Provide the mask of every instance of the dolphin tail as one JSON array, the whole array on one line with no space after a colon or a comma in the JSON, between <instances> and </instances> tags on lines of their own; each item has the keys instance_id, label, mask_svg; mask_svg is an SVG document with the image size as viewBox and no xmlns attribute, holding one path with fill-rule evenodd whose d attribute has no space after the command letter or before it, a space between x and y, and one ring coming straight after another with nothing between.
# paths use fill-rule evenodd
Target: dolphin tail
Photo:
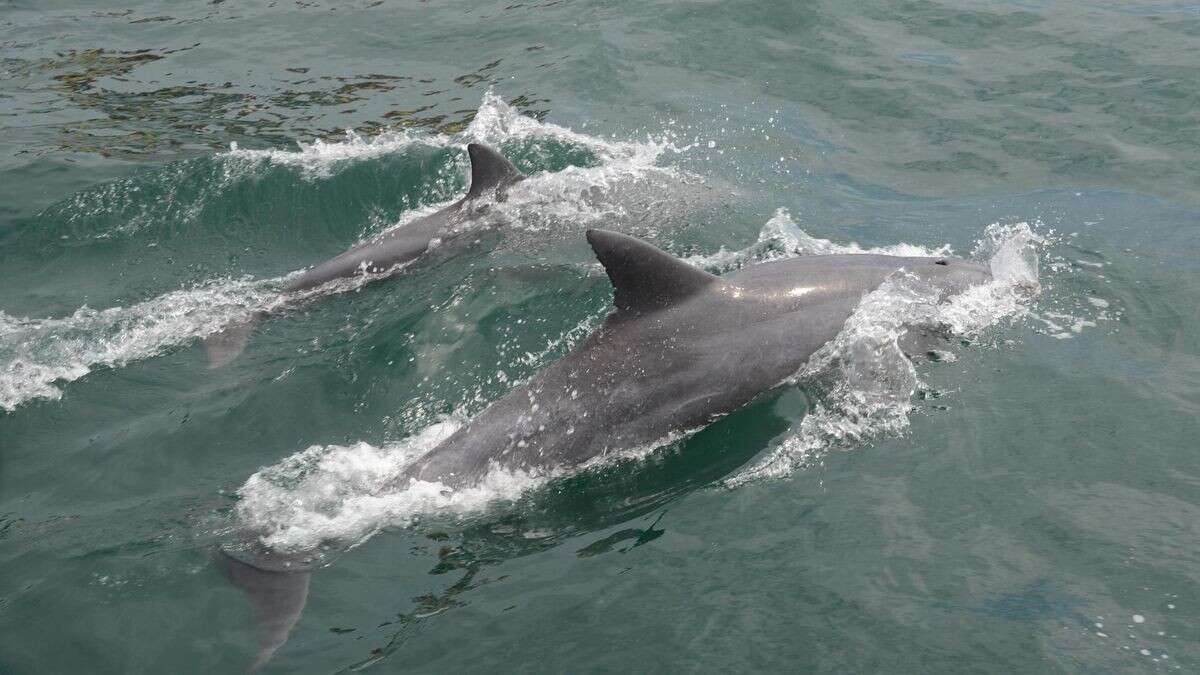
<instances>
[{"instance_id":1,"label":"dolphin tail","mask_svg":"<svg viewBox=\"0 0 1200 675\"><path fill-rule=\"evenodd\" d=\"M270 558L258 559L222 546L218 561L232 584L240 589L250 603L255 621L259 649L247 671L254 672L266 665L277 651L287 642L290 632L300 618L307 601L312 572L311 567L299 563L293 570L280 565Z\"/></svg>"},{"instance_id":2,"label":"dolphin tail","mask_svg":"<svg viewBox=\"0 0 1200 675\"><path fill-rule=\"evenodd\" d=\"M227 365L236 359L245 348L251 335L261 318L257 313L248 318L237 321L228 325L221 330L202 339L202 343L209 359L210 368L216 369Z\"/></svg>"}]
</instances>

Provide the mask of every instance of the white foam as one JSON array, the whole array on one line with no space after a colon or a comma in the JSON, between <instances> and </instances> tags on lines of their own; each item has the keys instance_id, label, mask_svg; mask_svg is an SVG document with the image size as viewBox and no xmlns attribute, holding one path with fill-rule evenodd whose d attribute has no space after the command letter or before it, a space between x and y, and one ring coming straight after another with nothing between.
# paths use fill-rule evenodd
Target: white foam
<instances>
[{"instance_id":1,"label":"white foam","mask_svg":"<svg viewBox=\"0 0 1200 675\"><path fill-rule=\"evenodd\" d=\"M41 319L16 318L0 313L0 408L11 411L24 402L34 399L56 399L62 396L58 384L77 380L98 367L120 367L132 362L161 354L170 349L217 332L232 322L245 318L257 311L269 309L280 299L272 280L260 281L223 279L209 282L194 288L174 291L135 305L97 310L84 306L68 317Z\"/></svg>"},{"instance_id":2,"label":"white foam","mask_svg":"<svg viewBox=\"0 0 1200 675\"><path fill-rule=\"evenodd\" d=\"M98 310L83 306L67 317L38 319L16 318L0 312L0 408L10 411L25 402L38 399L58 400L62 395L61 384L75 381L100 367L116 368L160 355L251 319L258 314L274 312L288 305L322 296L353 291L370 282L397 273L405 264L386 269L366 271L353 277L336 279L316 288L282 294L282 286L303 271L268 279L219 279L167 293L134 305Z\"/></svg>"},{"instance_id":3,"label":"white foam","mask_svg":"<svg viewBox=\"0 0 1200 675\"><path fill-rule=\"evenodd\" d=\"M930 248L904 243L880 247L864 247L855 242L841 244L811 235L799 227L786 208L779 208L762 228L755 242L742 250L730 251L722 247L718 252L707 255L693 255L684 259L691 264L715 272L723 272L741 268L750 263L810 255L853 254L875 254L901 256L938 256L949 255L953 252L949 246Z\"/></svg>"},{"instance_id":4,"label":"white foam","mask_svg":"<svg viewBox=\"0 0 1200 675\"><path fill-rule=\"evenodd\" d=\"M457 519L517 498L564 472L558 467L551 467L532 473L494 466L476 486L455 490L441 483L402 478L410 464L451 436L463 423L461 418L445 418L398 442L377 446L363 441L349 446L316 444L252 475L237 491L240 500L236 509L239 523L258 533L263 544L279 551L311 550L331 542L360 544L383 529L408 527L418 520L439 515ZM656 449L691 435L695 430L670 434L656 442L606 454L588 461L582 468L644 458Z\"/></svg>"},{"instance_id":5,"label":"white foam","mask_svg":"<svg viewBox=\"0 0 1200 675\"><path fill-rule=\"evenodd\" d=\"M671 139L665 136L658 138L647 137L645 141L623 141L580 133L558 125L541 121L521 114L506 103L490 88L485 94L474 118L464 131L454 140L458 143L478 142L497 145L511 141L534 139L556 139L569 144L586 147L602 161L622 159L641 166L651 165L667 150L678 150Z\"/></svg>"},{"instance_id":6,"label":"white foam","mask_svg":"<svg viewBox=\"0 0 1200 675\"><path fill-rule=\"evenodd\" d=\"M367 160L398 152L417 144L432 147L444 147L449 144L449 137L433 134L413 134L406 131L387 131L366 139L353 130L346 129L344 141L326 141L318 139L309 144L297 141L297 150L269 149L242 149L236 142L231 143L229 151L220 155L228 159L254 163L268 162L272 164L300 168L309 177L325 177L349 162Z\"/></svg>"},{"instance_id":7,"label":"white foam","mask_svg":"<svg viewBox=\"0 0 1200 675\"><path fill-rule=\"evenodd\" d=\"M488 90L472 121L463 132L450 140L455 146L479 141L496 147L511 142L552 140L587 149L595 157L595 166L569 166L560 171L536 173L509 190L503 203L494 205L496 217L504 219L506 226L530 232L544 232L556 229L574 233L586 225L602 220L629 217L628 205L638 195L635 186L644 183L647 192L660 193L664 190L654 190L654 181L676 181L682 174L676 168L659 166L659 159L667 152L682 152L668 135L636 141L626 141L583 134L558 125L537 120L521 114L503 101L494 91Z\"/></svg>"},{"instance_id":8,"label":"white foam","mask_svg":"<svg viewBox=\"0 0 1200 675\"><path fill-rule=\"evenodd\" d=\"M317 140L309 144L297 142L297 150L269 149L243 149L234 144L221 157L254 164L265 163L299 168L308 178L323 178L354 162L373 159L403 151L416 145L434 148L456 147L465 148L466 144L476 142L497 146L511 142L555 140L588 149L598 161L600 171L576 170L589 177L588 185L601 185L615 175L635 174L649 170L666 150L677 150L669 137L648 138L644 141L624 141L604 138L576 132L556 124L540 121L522 114L504 101L495 91L488 89L472 120L462 132L452 135L404 130L389 130L372 137L365 137L352 130L346 130L343 141Z\"/></svg>"},{"instance_id":9,"label":"white foam","mask_svg":"<svg viewBox=\"0 0 1200 675\"><path fill-rule=\"evenodd\" d=\"M571 166L556 172L537 172L507 191L505 202L492 204L489 216L468 224L473 228L502 220L507 228L538 233L557 231L572 234L597 221L628 217L630 206L652 195L671 194L655 181L678 182L685 173L673 167L658 165L665 152L683 152L691 146L677 147L670 132L638 141L596 137L523 115L489 89L470 123L461 133L449 135L392 130L367 139L349 129L343 142L298 143L298 150L248 150L235 147L223 155L235 165L268 163L299 168L304 176L311 179L324 178L353 163L403 151L415 145L464 148L468 143L479 142L494 146L553 141L588 150L595 162L591 167ZM465 158L442 169L446 174L467 170ZM423 214L411 212L393 226L399 226ZM644 204L637 204L638 215L643 215Z\"/></svg>"},{"instance_id":10,"label":"white foam","mask_svg":"<svg viewBox=\"0 0 1200 675\"><path fill-rule=\"evenodd\" d=\"M463 423L458 419L445 419L400 442L379 447L363 442L348 446L313 446L252 475L239 490L238 519L258 532L264 544L278 550L312 549L329 541L362 542L385 527L405 527L421 516L441 512L460 514L483 508L499 500L516 498L528 488L545 480L547 476L494 469L476 486L455 491L438 482L404 481L401 477L406 467L454 433Z\"/></svg>"},{"instance_id":11,"label":"white foam","mask_svg":"<svg viewBox=\"0 0 1200 675\"><path fill-rule=\"evenodd\" d=\"M811 357L805 367L792 379L813 393L814 404L797 429L760 460L727 480L726 485L737 486L759 479L784 477L817 460L830 449L859 447L880 437L901 434L909 427L913 395L920 383L916 368L900 347L900 339L913 327L928 327L970 338L1001 321L1023 316L1031 299L1039 293L1037 251L1042 241L1028 224L990 226L976 248L990 263L993 280L940 303L939 291L910 275L898 274L864 297L840 333Z\"/></svg>"}]
</instances>

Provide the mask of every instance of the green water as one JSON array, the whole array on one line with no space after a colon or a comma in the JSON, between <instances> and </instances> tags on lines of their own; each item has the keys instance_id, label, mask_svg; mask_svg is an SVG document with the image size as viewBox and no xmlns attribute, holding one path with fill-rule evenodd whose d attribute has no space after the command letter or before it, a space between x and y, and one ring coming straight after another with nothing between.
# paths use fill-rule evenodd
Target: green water
<instances>
[{"instance_id":1,"label":"green water","mask_svg":"<svg viewBox=\"0 0 1200 675\"><path fill-rule=\"evenodd\" d=\"M213 560L248 502L280 506L263 517L298 540L353 532L353 541L331 540L301 616L267 672L452 671L1195 672L1200 666L1200 8L1185 3L1023 2L721 3L296 1L49 3L20 0L0 4L0 672L242 672L258 649L250 606ZM353 508L370 491L355 481L444 421L466 418L563 354L606 313L611 293L581 235L586 226L628 231L709 266L752 264L803 238L802 254L830 247L945 246L1010 269L986 244L997 231L1034 233L1040 290L977 330L951 334L936 361L891 361L921 381L858 418L843 395L890 383L835 368L771 395L668 447L465 509ZM211 370L197 339L270 302L282 278L462 192L468 140L495 144L531 176L528 192L505 209L510 222L466 254L410 274L278 311L260 324L239 360ZM267 498L309 498L302 480L255 492L247 481L264 467L271 476L307 448L325 460L312 484L336 493L324 507L291 506Z\"/></svg>"}]
</instances>

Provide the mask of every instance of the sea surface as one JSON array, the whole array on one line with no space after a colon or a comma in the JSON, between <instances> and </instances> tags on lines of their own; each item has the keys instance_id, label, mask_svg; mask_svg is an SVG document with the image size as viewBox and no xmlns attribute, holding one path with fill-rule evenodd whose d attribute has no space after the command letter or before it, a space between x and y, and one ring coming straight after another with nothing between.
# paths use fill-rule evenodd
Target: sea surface
<instances>
[{"instance_id":1,"label":"sea surface","mask_svg":"<svg viewBox=\"0 0 1200 675\"><path fill-rule=\"evenodd\" d=\"M669 672L1102 673L1200 672L1200 5L1186 2L1025 1L707 2L360 0L0 1L0 673L242 673L258 659L264 672ZM500 396L568 352L611 311L611 289L582 235L593 226L631 233L715 273L791 256L863 252L964 255L990 265L996 281L946 306L899 276L865 298L841 334L780 389L700 430L604 457L577 474L493 474L475 490L389 489L402 468ZM467 186L467 142L495 145L531 177L495 208L469 252L386 279L335 284L298 303L280 303L280 289L296 272L457 198ZM259 547L312 560L306 601L285 645L264 655L251 602L231 580L224 552L252 532ZM244 353L223 368L210 368L201 340L263 311ZM906 333L934 334L935 348L905 352Z\"/></svg>"}]
</instances>

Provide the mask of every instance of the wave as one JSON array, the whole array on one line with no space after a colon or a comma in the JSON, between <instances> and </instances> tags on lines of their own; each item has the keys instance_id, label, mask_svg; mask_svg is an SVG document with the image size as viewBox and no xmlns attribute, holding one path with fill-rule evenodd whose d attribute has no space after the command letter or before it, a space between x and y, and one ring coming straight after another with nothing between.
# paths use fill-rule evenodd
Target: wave
<instances>
[{"instance_id":1,"label":"wave","mask_svg":"<svg viewBox=\"0 0 1200 675\"><path fill-rule=\"evenodd\" d=\"M447 137L430 134L416 134L405 131L389 131L367 138L352 130L346 130L344 141L326 141L318 139L309 144L297 142L298 150L276 149L244 149L236 142L231 143L228 151L217 156L230 161L231 165L253 166L264 163L300 168L309 179L328 177L337 169L350 162L368 160L400 152L415 145L421 145L438 148L450 145Z\"/></svg>"},{"instance_id":2,"label":"wave","mask_svg":"<svg viewBox=\"0 0 1200 675\"><path fill-rule=\"evenodd\" d=\"M328 541L360 543L384 528L410 526L419 516L445 510L460 512L475 511L507 498L512 499L545 480L547 476L499 470L492 471L475 487L454 491L437 482L413 481L403 490L388 489L402 474L405 467L449 437L462 425L462 420L446 418L399 442L380 446L362 442L351 445L312 446L252 475L239 490L238 521L259 533L262 543L278 551L311 550Z\"/></svg>"},{"instance_id":3,"label":"wave","mask_svg":"<svg viewBox=\"0 0 1200 675\"><path fill-rule=\"evenodd\" d=\"M863 247L854 242L841 244L814 236L804 231L795 223L787 209L779 207L760 231L755 242L745 249L730 251L723 247L713 254L688 256L684 259L691 264L715 273L721 273L738 269L747 264L807 255L858 254L877 254L899 256L942 256L952 254L952 249L947 245L935 248L903 243L880 247Z\"/></svg>"},{"instance_id":4,"label":"wave","mask_svg":"<svg viewBox=\"0 0 1200 675\"><path fill-rule=\"evenodd\" d=\"M525 208L509 207L517 222L539 223L538 215L547 207L557 210L557 222L581 217L589 222L599 218L624 215L629 209L610 206L618 186L628 188L653 179L677 183L688 174L660 162L668 153L683 153L694 145L676 145L676 133L670 129L635 141L587 134L521 114L492 90L487 90L467 127L452 135L416 130L387 130L369 137L349 129L342 140L296 141L296 148L248 149L233 143L226 152L179 161L79 192L47 209L25 235L48 245L76 239L115 239L137 234L148 236L186 232L194 238L196 226L219 228L228 226L228 208L245 209L242 192L264 193L263 199L324 201L361 194L345 206L353 212L366 200L385 212L405 211L446 201L461 192L468 162L462 150L473 141L498 147L520 164L539 169L516 194L526 202ZM625 202L655 202L649 189L636 192ZM385 196L360 191L380 182L391 187ZM377 215L356 214L356 220Z\"/></svg>"},{"instance_id":5,"label":"wave","mask_svg":"<svg viewBox=\"0 0 1200 675\"><path fill-rule=\"evenodd\" d=\"M141 303L98 310L83 306L67 317L43 319L16 318L0 311L0 408L10 412L25 402L37 399L58 400L62 395L61 385L77 380L99 368L118 368L165 353L267 314L321 297L358 290L371 282L390 276L404 267L403 263L387 270L338 279L313 289L284 293L282 289L300 271L269 279L217 279L167 293Z\"/></svg>"},{"instance_id":6,"label":"wave","mask_svg":"<svg viewBox=\"0 0 1200 675\"><path fill-rule=\"evenodd\" d=\"M77 380L98 367L117 367L161 354L172 348L218 332L224 327L257 311L268 311L280 299L273 280L226 280L210 281L195 288L178 290L135 305L97 310L84 306L68 317L45 319L14 318L0 311L0 408L11 411L22 403L34 399L58 399L62 394L60 384Z\"/></svg>"},{"instance_id":7,"label":"wave","mask_svg":"<svg viewBox=\"0 0 1200 675\"><path fill-rule=\"evenodd\" d=\"M488 89L471 121L460 133L448 135L397 130L387 131L367 139L352 130L347 130L344 142L330 142L317 140L309 145L298 141L296 150L272 149L243 149L234 144L219 157L256 164L269 163L302 169L310 179L324 177L354 162L373 159L419 145L431 148L465 147L468 143L477 142L495 146L516 145L526 142L558 141L570 147L584 148L594 156L598 164L630 168L648 169L653 167L662 154L668 150L681 151L670 136L649 137L644 141L627 141L590 135L524 115L508 104L494 90Z\"/></svg>"},{"instance_id":8,"label":"wave","mask_svg":"<svg viewBox=\"0 0 1200 675\"><path fill-rule=\"evenodd\" d=\"M478 142L512 151L518 158L527 154L546 161L549 148L583 151L580 163L567 165L552 171L538 171L509 191L505 202L495 205L495 217L518 229L540 233L559 231L573 234L586 224L629 216L632 206L656 201L649 195L662 194L661 184L646 185L653 179L676 182L684 175L681 170L658 163L666 152L683 153L692 146L677 146L671 133L638 141L603 138L525 116L508 104L494 90L487 90L473 119L460 134L448 135L392 130L367 139L349 129L343 142L300 143L297 150L247 150L234 146L221 156L239 166L238 173L252 172L254 166L266 164L298 168L307 179L326 178L354 163L378 158L417 146L432 148L464 148L468 143ZM461 155L441 169L443 182L467 173L466 159ZM414 216L408 215L392 226L401 226Z\"/></svg>"},{"instance_id":9,"label":"wave","mask_svg":"<svg viewBox=\"0 0 1200 675\"><path fill-rule=\"evenodd\" d=\"M104 215L117 221L91 237L104 239L145 229L150 222L169 221L179 228L199 214L205 201L268 165L298 168L307 179L328 178L353 163L401 152L417 143L429 147L457 147L473 141L521 146L531 153L555 143L586 149L592 166L569 166L557 172L538 172L512 189L506 202L494 204L486 222L503 221L511 234L502 245L517 250L545 242L549 232L571 237L592 222L625 217L632 210L645 211L633 200L663 191L660 185L647 182L647 177L672 178L675 170L655 164L663 153L675 148L668 140L625 141L595 137L522 115L488 90L474 118L462 133L451 136L390 131L368 139L349 132L346 142L316 142L293 151L232 149L217 156L217 165L197 167L192 159L146 177L126 179L73 197L53 210L71 224ZM0 409L11 411L28 400L61 398L61 384L77 380L100 367L116 368L157 355L220 331L223 327L281 303L277 290L283 277L271 279L216 279L194 287L171 291L135 305L97 310L84 306L66 317L33 319L0 314ZM426 204L409 209L397 222L376 222L362 233L361 241L393 227L399 227L448 204L442 196L456 191L444 186L425 191ZM460 181L467 168L465 157L459 155L438 169L436 181ZM359 287L374 276L321 288L322 295Z\"/></svg>"}]
</instances>

